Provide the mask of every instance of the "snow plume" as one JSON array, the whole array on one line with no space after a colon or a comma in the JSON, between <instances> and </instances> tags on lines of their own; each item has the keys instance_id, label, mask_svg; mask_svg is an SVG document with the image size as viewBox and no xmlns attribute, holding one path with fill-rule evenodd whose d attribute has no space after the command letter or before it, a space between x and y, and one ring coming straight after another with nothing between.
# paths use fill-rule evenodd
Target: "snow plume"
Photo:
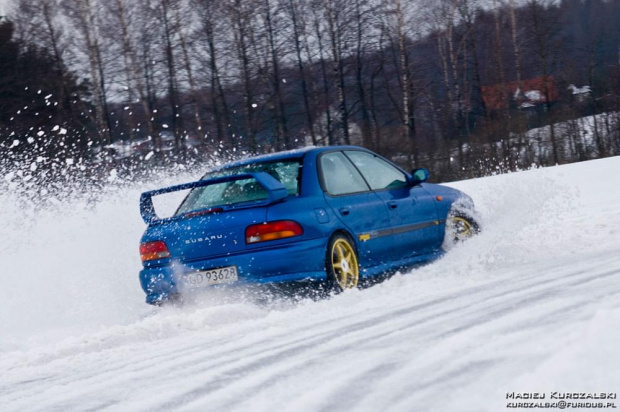
<instances>
[{"instance_id":1,"label":"snow plume","mask_svg":"<svg viewBox=\"0 0 620 412\"><path fill-rule=\"evenodd\" d=\"M4 274L0 291L0 352L51 339L57 340L73 334L93 331L103 327L134 322L151 309L144 304L144 296L139 284L137 274L141 267L138 249L139 240L145 227L139 212L139 196L144 191L199 179L209 169L248 155L246 151L218 149L200 156L180 155L170 152L150 153L147 158L107 159L101 156L82 157L78 151L70 149L51 157L41 142L27 143L19 141L18 147L28 145L27 149L18 151L0 145L0 248L3 252L0 273ZM174 195L157 197L155 206L174 211L179 201ZM53 133L62 134L67 132L59 126L52 129ZM58 146L63 140L52 142Z\"/></svg>"},{"instance_id":2,"label":"snow plume","mask_svg":"<svg viewBox=\"0 0 620 412\"><path fill-rule=\"evenodd\" d=\"M579 193L575 188L545 173L534 171L484 178L484 185L475 184L479 179L461 182L454 185L471 195L475 200L484 236L472 239L472 243L477 243L476 253L472 254L470 249L460 259L468 260L468 265L461 270L470 271L472 266L477 266L479 270L487 271L510 262L514 263L529 261L534 256L563 253L566 245L558 246L558 238L570 233L570 228L564 228L564 221L569 211L580 207Z\"/></svg>"},{"instance_id":3,"label":"snow plume","mask_svg":"<svg viewBox=\"0 0 620 412\"><path fill-rule=\"evenodd\" d=\"M145 226L139 214L139 197L141 192L169 185L198 179L212 164L205 163L194 169L173 165L165 169L161 168L151 177L119 173L112 169L105 176L116 178L108 179L80 174L79 164L66 163L56 172L52 169L34 179L20 169L5 172L0 185L0 219L1 225L0 248L3 252L2 262L3 286L0 290L0 352L15 346L22 346L29 340L44 341L52 336L57 339L82 331L92 331L105 326L133 321L148 311L137 277L140 266L138 243ZM73 177L56 182L47 176L54 176L59 179L69 174Z\"/></svg>"},{"instance_id":4,"label":"snow plume","mask_svg":"<svg viewBox=\"0 0 620 412\"><path fill-rule=\"evenodd\" d=\"M208 169L250 155L245 150L225 150L222 145L211 148L207 151L206 147L179 152L178 150L149 151L142 153L129 142L117 142L113 145L101 146L89 141L80 148L71 140L81 141L78 136L71 136L64 127L56 125L47 133L41 130L32 136L15 138L10 145L0 143L0 193L9 193L18 194L20 198L45 206L77 198L95 200L99 193L111 188L128 187L139 182L146 184L162 181L163 176L173 177L185 173L194 178L198 177ZM108 151L108 146L122 146L124 155L120 156L119 151Z\"/></svg>"}]
</instances>

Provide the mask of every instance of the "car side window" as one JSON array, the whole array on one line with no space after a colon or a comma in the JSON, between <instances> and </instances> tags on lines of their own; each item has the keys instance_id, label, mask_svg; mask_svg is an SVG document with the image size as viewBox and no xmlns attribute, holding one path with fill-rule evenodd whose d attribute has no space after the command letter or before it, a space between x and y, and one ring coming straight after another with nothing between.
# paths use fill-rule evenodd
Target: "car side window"
<instances>
[{"instance_id":1,"label":"car side window","mask_svg":"<svg viewBox=\"0 0 620 412\"><path fill-rule=\"evenodd\" d=\"M320 165L323 179L324 187L328 194L333 195L341 195L367 191L370 189L360 174L346 157L340 152L332 152L324 154L320 158Z\"/></svg>"},{"instance_id":2,"label":"car side window","mask_svg":"<svg viewBox=\"0 0 620 412\"><path fill-rule=\"evenodd\" d=\"M405 174L397 168L380 158L370 153L359 151L345 151L346 155L355 165L373 190L392 189L402 188L407 186L407 179Z\"/></svg>"}]
</instances>

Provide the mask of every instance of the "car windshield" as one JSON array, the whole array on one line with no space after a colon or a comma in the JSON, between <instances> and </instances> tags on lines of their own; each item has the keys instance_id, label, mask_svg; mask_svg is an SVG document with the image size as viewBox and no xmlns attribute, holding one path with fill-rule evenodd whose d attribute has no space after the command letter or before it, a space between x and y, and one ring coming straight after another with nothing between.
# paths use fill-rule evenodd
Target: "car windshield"
<instances>
[{"instance_id":1,"label":"car windshield","mask_svg":"<svg viewBox=\"0 0 620 412\"><path fill-rule=\"evenodd\" d=\"M267 200L268 192L253 178L249 178L230 182L219 183L193 189L185 199L175 214L180 215L192 211L222 206ZM203 180L221 177L248 173L263 172L267 173L282 183L290 195L299 195L300 170L301 166L299 159L286 161L259 163L240 166L209 173L203 176Z\"/></svg>"}]
</instances>

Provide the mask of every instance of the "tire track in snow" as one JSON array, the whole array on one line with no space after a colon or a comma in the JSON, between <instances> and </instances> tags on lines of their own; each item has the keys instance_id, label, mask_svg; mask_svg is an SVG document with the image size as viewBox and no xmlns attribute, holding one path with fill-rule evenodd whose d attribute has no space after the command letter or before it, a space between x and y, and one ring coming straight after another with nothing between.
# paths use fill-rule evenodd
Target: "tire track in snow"
<instances>
[{"instance_id":1,"label":"tire track in snow","mask_svg":"<svg viewBox=\"0 0 620 412\"><path fill-rule=\"evenodd\" d=\"M368 341L385 339L392 333L409 328L414 328L433 319L448 319L448 315L462 310L465 304L437 313L431 313L427 317L396 327L395 319L406 317L412 313L426 310L456 299L462 298L468 301L476 298L476 294L486 295L489 291L500 290L493 295L485 298L501 298L542 286L549 288L556 283L567 283L563 287L570 286L600 278L601 273L570 283L564 281L573 277L583 275L583 270L569 275L563 274L559 277L554 277L527 284L519 289L504 290L506 283L503 279L486 284L482 288L475 286L450 295L419 304L385 312L359 321L342 329L337 325L317 335L315 329L318 325L332 324L332 319L305 326L301 331L311 333L314 337L310 344L306 335L299 336L299 329L294 335L298 338L273 346L270 342L280 340L286 333L267 337L257 348L255 343L195 359L195 344L189 345L182 351L172 349L163 354L155 354L158 359L167 359L152 372L161 372L168 376L174 376L201 371L205 364L212 370L219 368L225 371L232 366L233 376L237 376L249 367L257 367L278 359L288 359L299 355L319 344L337 339L343 335L350 335L360 331L364 332L357 341L345 342L346 346L361 341ZM122 380L129 382L144 374L144 368L152 366L157 359L152 356L146 356L141 360L128 364L122 360L118 361L115 367L110 368L110 364L104 364L104 369L80 376L72 375L70 379L59 377L51 384L58 385L68 385L78 379L85 383L83 395L94 389L88 380L101 382L111 378L118 380L120 373ZM244 357L249 357L256 360L248 365L243 363L235 367L239 360L231 359L231 354L240 354ZM223 361L207 364L214 356L223 357ZM522 283L527 281L519 279L510 283ZM106 384L94 386L105 390ZM29 387L37 386L31 380ZM390 318L389 322L381 322L386 318ZM19 384L16 390L24 388ZM194 369L186 370L194 364ZM178 364L184 359L184 363Z\"/></svg>"},{"instance_id":2,"label":"tire track in snow","mask_svg":"<svg viewBox=\"0 0 620 412\"><path fill-rule=\"evenodd\" d=\"M503 317L530 305L547 300L549 296L544 290L533 296L527 296L517 301L512 301L503 306L494 304L489 311L485 305L467 317L473 319L461 319L459 323L453 319L439 318L442 322L451 324L460 323L459 327L442 332L433 334L432 329L436 329L436 325L427 325L431 330L423 330L420 334L424 336L424 341L418 342L420 346L430 341L442 340L459 333L464 332L489 323L497 321ZM364 350L367 346L375 341L388 340L386 335L375 333L371 336L364 335L356 339L343 342L337 347L327 351L320 351L314 354L313 358L302 360L306 367L311 366L313 362L318 363L324 358L328 358L342 351L347 347L355 346L357 350ZM248 393L258 393L262 390L269 389L269 381L283 381L294 376L297 372L300 365L293 363L287 358L282 361L290 366L276 375L266 377L252 387L245 388L244 391ZM164 410L168 407L181 404L195 398L196 392L190 392L184 394L164 405L160 410ZM576 308L581 308L587 301L562 307L552 311L545 312L543 316L552 316ZM419 322L411 323L395 329L394 334L408 334L408 330L425 324L427 319ZM620 295L620 285L617 291L604 293L599 297ZM218 409L228 410L234 407L234 403L221 405ZM597 275L598 277L616 275L620 273L616 271L608 274ZM350 377L351 383L358 381L364 377ZM582 283L591 281L587 279L567 286L576 286ZM217 387L207 392L211 393L220 389ZM255 373L255 369L250 369L248 375ZM393 369L398 370L398 363ZM209 404L214 403L210 399ZM239 399L235 395L234 399Z\"/></svg>"},{"instance_id":3,"label":"tire track in snow","mask_svg":"<svg viewBox=\"0 0 620 412\"><path fill-rule=\"evenodd\" d=\"M365 329L365 325L358 325L358 329L362 330ZM281 357L282 355L282 353L280 353L276 352L275 355L277 358L278 356ZM365 336L361 338L364 339L368 340L368 336ZM418 307L414 308L412 308L412 310L416 310L420 308ZM247 365L244 365L243 367L242 365L242 369L247 367ZM374 323L375 322L371 320L370 323ZM504 293L500 293L500 295L504 295ZM410 311L408 311L403 312L406 313ZM394 326L388 326L391 328ZM253 356L255 356L255 354L250 355ZM595 277L597 276L599 275L595 275ZM320 338L323 339L324 337ZM224 365L221 366L225 366L225 363Z\"/></svg>"}]
</instances>

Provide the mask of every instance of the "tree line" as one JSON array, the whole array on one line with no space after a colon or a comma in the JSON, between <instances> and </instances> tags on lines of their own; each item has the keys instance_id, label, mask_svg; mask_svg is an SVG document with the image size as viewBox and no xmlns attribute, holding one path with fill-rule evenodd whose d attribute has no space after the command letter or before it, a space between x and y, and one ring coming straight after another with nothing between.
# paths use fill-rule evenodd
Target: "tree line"
<instances>
[{"instance_id":1,"label":"tree line","mask_svg":"<svg viewBox=\"0 0 620 412\"><path fill-rule=\"evenodd\" d=\"M429 166L444 180L540 164L552 164L620 154L620 2L604 0L383 0L16 0L13 9L0 23L0 147L13 153L31 153L34 144L43 157L62 152L78 161L111 161L103 148L117 142L141 144L139 164L170 149L177 155L190 156L236 151L256 153L287 149L310 144L358 144L376 150L407 167Z\"/></svg>"}]
</instances>

